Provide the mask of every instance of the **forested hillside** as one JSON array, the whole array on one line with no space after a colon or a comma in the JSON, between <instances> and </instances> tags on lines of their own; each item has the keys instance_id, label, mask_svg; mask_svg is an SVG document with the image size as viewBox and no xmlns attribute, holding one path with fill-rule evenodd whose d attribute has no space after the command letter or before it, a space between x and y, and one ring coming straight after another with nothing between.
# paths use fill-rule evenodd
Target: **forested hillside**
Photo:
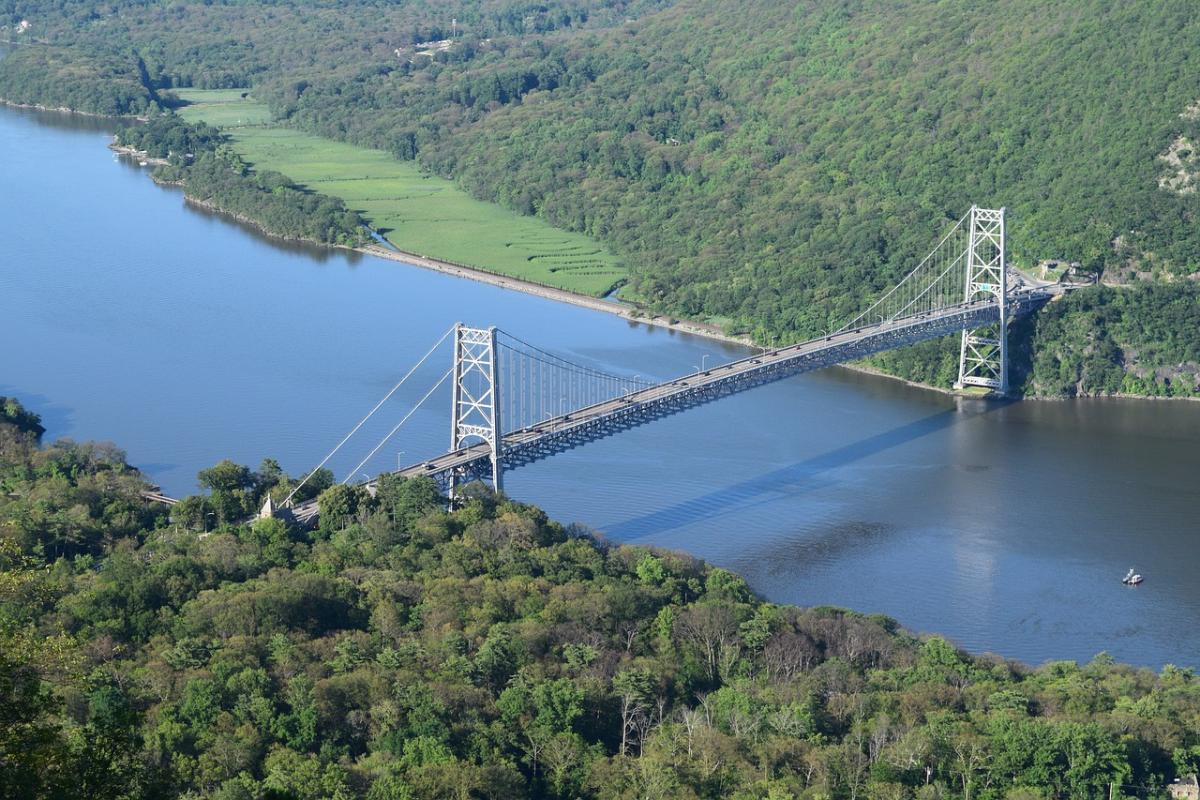
<instances>
[{"instance_id":1,"label":"forested hillside","mask_svg":"<svg viewBox=\"0 0 1200 800\"><path fill-rule=\"evenodd\" d=\"M0 431L0 798L219 798L223 800L419 800L439 798L978 798L1160 798L1167 782L1200 766L1200 684L1192 670L1167 667L1159 674L1115 664L1102 655L1085 666L1056 661L1034 670L997 657L969 657L938 637L916 638L891 620L834 609L776 606L754 597L740 577L676 553L604 543L548 520L539 510L481 491L451 514L429 480L383 480L376 498L343 486L321 494L323 528L305 533L272 518L248 525L232 522L267 492L285 490L290 480L269 460L257 472L226 462L199 474L204 492L170 511L140 499L146 481L111 447L63 442L40 447L35 417L8 400Z\"/></svg>"},{"instance_id":2,"label":"forested hillside","mask_svg":"<svg viewBox=\"0 0 1200 800\"><path fill-rule=\"evenodd\" d=\"M9 20L35 17L31 33L85 61L140 58L149 91L165 93L173 86L252 86L282 123L415 159L435 174L452 176L472 193L605 241L623 256L633 272L627 296L676 315L712 319L767 343L793 340L839 324L931 247L944 225L974 203L1008 207L1011 257L1025 267L1050 257L1075 261L1108 280L1168 282L1168 290L1143 297L1169 305L1194 297L1186 287L1200 271L1199 200L1187 175L1200 134L1200 76L1191 63L1200 20L1186 0L1058 3L1044 0L958 5L915 0L886 3L816 0L797 4L708 0L524 4L515 2L358 4L110 4L102 11L64 2L57 11L9 0ZM29 99L46 92L39 48L29 46L0 62L0 96ZM1138 368L1178 370L1191 356L1166 342L1138 340L1139 315L1116 350L1155 354ZM941 375L948 348L929 347L879 362L911 376ZM1080 343L1034 339L1034 352L1068 350ZM1114 382L1084 380L1079 392L1106 391ZM1129 303L1129 314L1156 314L1160 306ZM1066 328L1035 326L1036 336L1065 335ZM1109 367L1134 376L1133 366L1113 356ZM1157 383L1153 393L1180 393L1178 386ZM457 33L444 48L427 42Z\"/></svg>"}]
</instances>

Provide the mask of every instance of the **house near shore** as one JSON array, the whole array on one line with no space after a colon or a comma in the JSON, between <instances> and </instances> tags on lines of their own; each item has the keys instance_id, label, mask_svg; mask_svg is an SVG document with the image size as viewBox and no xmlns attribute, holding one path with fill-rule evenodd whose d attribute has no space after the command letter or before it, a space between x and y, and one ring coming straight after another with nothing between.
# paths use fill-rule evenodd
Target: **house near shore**
<instances>
[{"instance_id":1,"label":"house near shore","mask_svg":"<svg viewBox=\"0 0 1200 800\"><path fill-rule=\"evenodd\" d=\"M1170 796L1176 800L1200 800L1200 782L1195 774L1179 778L1167 787Z\"/></svg>"}]
</instances>

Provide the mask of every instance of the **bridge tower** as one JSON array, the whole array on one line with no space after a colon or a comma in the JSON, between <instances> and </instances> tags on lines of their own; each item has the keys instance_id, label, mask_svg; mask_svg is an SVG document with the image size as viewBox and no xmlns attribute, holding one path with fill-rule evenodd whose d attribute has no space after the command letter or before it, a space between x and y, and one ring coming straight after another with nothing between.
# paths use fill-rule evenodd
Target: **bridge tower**
<instances>
[{"instance_id":1,"label":"bridge tower","mask_svg":"<svg viewBox=\"0 0 1200 800\"><path fill-rule=\"evenodd\" d=\"M998 323L962 332L959 376L955 387L978 386L989 388L1002 395L1008 392L1007 330L1008 318L1008 287L1005 244L1005 209L985 209L973 206L971 210L966 266L965 301L995 298L999 313Z\"/></svg>"},{"instance_id":2,"label":"bridge tower","mask_svg":"<svg viewBox=\"0 0 1200 800\"><path fill-rule=\"evenodd\" d=\"M496 328L480 329L466 327L459 323L455 325L454 348L451 451L460 449L473 438L488 442L491 448L492 482L496 492L502 492L501 448L499 374L496 341ZM449 479L450 500L454 502L456 485L465 475L452 473Z\"/></svg>"}]
</instances>

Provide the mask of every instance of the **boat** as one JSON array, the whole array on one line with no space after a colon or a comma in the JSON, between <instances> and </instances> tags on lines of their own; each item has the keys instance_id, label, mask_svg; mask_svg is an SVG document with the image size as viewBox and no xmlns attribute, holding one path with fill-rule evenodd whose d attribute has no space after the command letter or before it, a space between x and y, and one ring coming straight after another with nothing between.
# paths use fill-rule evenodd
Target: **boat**
<instances>
[{"instance_id":1,"label":"boat","mask_svg":"<svg viewBox=\"0 0 1200 800\"><path fill-rule=\"evenodd\" d=\"M1144 579L1142 575L1136 573L1131 567L1126 576L1122 579L1122 583L1126 585L1137 585L1143 582Z\"/></svg>"}]
</instances>

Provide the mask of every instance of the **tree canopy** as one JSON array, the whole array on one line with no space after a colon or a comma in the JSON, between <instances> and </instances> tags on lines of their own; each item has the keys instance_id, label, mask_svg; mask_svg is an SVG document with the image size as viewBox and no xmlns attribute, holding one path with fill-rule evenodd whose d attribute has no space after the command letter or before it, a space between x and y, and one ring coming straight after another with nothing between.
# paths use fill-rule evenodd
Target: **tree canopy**
<instances>
[{"instance_id":1,"label":"tree canopy","mask_svg":"<svg viewBox=\"0 0 1200 800\"><path fill-rule=\"evenodd\" d=\"M1102 654L1090 663L1052 662L1035 669L996 657L970 656L938 636L916 637L888 618L831 608L801 608L764 603L739 576L679 553L608 543L550 521L541 511L476 487L453 513L428 479L382 478L374 496L339 486L322 491L322 527L300 531L275 518L247 522L245 511L205 524L140 498L146 484L112 449L62 442L40 447L33 436L0 419L0 797L335 799L515 798L1077 798L1165 796L1161 786L1200 765L1200 684L1192 670L1166 666L1159 674L1118 664ZM253 499L293 485L269 460L256 471L225 461L200 474L204 505L223 493ZM53 508L69 508L74 530Z\"/></svg>"}]
</instances>

